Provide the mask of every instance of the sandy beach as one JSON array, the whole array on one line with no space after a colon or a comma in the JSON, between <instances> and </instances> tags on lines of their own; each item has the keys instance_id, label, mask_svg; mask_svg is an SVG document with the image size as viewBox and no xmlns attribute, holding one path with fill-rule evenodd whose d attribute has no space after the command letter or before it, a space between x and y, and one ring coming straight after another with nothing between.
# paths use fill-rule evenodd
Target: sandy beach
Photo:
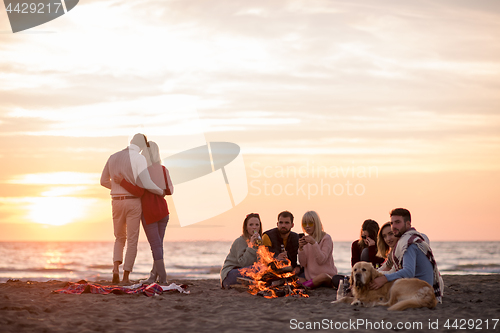
<instances>
[{"instance_id":1,"label":"sandy beach","mask_svg":"<svg viewBox=\"0 0 500 333\"><path fill-rule=\"evenodd\" d=\"M214 332L270 332L293 331L309 328L324 330L348 332L371 331L412 331L431 330L435 332L472 331L471 327L484 331L500 331L500 324L494 319L500 319L500 275L470 275L464 276L444 275L445 299L434 309L410 309L397 313L387 311L385 307L361 308L343 304L330 304L336 295L334 289L320 288L309 291L310 298L293 298L287 297L268 299L237 290L220 290L218 280L179 280L171 282L187 284L191 294L171 292L152 297L143 295L53 294L53 290L62 288L68 283L63 281L35 282L9 282L0 284L0 332ZM101 280L100 284L110 284ZM449 328L445 326L448 320Z\"/></svg>"}]
</instances>

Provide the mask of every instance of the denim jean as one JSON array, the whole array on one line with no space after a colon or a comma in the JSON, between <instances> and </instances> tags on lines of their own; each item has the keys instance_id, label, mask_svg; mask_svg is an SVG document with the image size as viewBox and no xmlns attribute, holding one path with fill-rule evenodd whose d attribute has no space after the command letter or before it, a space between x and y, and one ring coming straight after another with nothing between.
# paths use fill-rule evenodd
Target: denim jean
<instances>
[{"instance_id":1,"label":"denim jean","mask_svg":"<svg viewBox=\"0 0 500 333\"><path fill-rule=\"evenodd\" d=\"M152 253L154 261L158 260L163 259L164 254L163 249L163 244L165 232L169 219L169 214L166 217L156 222L150 224L146 224L143 215L141 220L146 235L151 248Z\"/></svg>"},{"instance_id":2,"label":"denim jean","mask_svg":"<svg viewBox=\"0 0 500 333\"><path fill-rule=\"evenodd\" d=\"M242 270L250 267L252 266L247 266L249 267L239 268L234 268L230 271L228 273L225 279L223 280L222 285L224 289L229 289L231 285L237 284L237 278L240 277L246 277L240 273Z\"/></svg>"}]
</instances>

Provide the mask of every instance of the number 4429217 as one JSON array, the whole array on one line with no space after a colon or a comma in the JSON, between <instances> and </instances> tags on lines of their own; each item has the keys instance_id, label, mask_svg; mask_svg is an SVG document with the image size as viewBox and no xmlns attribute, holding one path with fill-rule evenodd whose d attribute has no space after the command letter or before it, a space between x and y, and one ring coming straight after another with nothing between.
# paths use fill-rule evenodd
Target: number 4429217
<instances>
[{"instance_id":1,"label":"number 4429217","mask_svg":"<svg viewBox=\"0 0 500 333\"><path fill-rule=\"evenodd\" d=\"M58 13L59 9L63 10L61 7L61 2L57 3L53 3L51 8L51 3L46 4L42 3L17 3L12 9L12 3L9 3L7 7L6 6L6 11L9 13L15 12L21 14L25 14L32 13L30 14L38 13L36 14L53 13Z\"/></svg>"},{"instance_id":2,"label":"number 4429217","mask_svg":"<svg viewBox=\"0 0 500 333\"><path fill-rule=\"evenodd\" d=\"M444 328L449 329L470 329L468 330L475 329L495 329L500 319L490 319L492 320L486 319L487 320L479 319L458 319L452 320L448 319L444 324Z\"/></svg>"}]
</instances>

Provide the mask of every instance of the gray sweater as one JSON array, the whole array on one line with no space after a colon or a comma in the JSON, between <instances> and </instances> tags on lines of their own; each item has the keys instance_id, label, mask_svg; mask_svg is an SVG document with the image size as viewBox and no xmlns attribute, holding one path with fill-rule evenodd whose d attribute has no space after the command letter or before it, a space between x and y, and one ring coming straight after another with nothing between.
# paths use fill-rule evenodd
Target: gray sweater
<instances>
[{"instance_id":1,"label":"gray sweater","mask_svg":"<svg viewBox=\"0 0 500 333\"><path fill-rule=\"evenodd\" d=\"M240 268L252 265L257 259L256 249L249 247L244 237L241 236L235 240L232 245L229 253L226 258L222 269L220 274L221 276L221 284L231 270L235 268Z\"/></svg>"}]
</instances>

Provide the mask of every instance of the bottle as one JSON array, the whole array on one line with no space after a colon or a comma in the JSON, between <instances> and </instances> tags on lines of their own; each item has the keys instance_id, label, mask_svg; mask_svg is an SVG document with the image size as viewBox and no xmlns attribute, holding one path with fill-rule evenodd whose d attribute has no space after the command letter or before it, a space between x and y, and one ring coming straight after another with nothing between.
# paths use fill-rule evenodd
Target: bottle
<instances>
[{"instance_id":1,"label":"bottle","mask_svg":"<svg viewBox=\"0 0 500 333\"><path fill-rule=\"evenodd\" d=\"M281 253L285 253L285 255L283 259L281 260L285 262L288 260L286 253L286 250L284 244L281 244Z\"/></svg>"},{"instance_id":2,"label":"bottle","mask_svg":"<svg viewBox=\"0 0 500 333\"><path fill-rule=\"evenodd\" d=\"M344 296L347 295L348 291L349 291L350 285L349 279L346 275L343 280L343 294Z\"/></svg>"},{"instance_id":3,"label":"bottle","mask_svg":"<svg viewBox=\"0 0 500 333\"><path fill-rule=\"evenodd\" d=\"M344 289L344 280L340 280L339 283L337 291L337 300L339 300L344 297L345 294Z\"/></svg>"},{"instance_id":4,"label":"bottle","mask_svg":"<svg viewBox=\"0 0 500 333\"><path fill-rule=\"evenodd\" d=\"M257 239L255 240L255 244L258 246L262 245L262 239L260 235L256 229L254 232L254 234L257 233Z\"/></svg>"}]
</instances>

